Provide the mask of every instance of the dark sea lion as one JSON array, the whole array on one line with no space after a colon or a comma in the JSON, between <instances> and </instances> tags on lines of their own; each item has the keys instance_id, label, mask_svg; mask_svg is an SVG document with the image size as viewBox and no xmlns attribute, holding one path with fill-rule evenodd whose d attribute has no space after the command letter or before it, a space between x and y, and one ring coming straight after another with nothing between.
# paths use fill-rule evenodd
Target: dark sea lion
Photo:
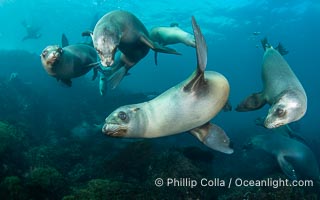
<instances>
[{"instance_id":1,"label":"dark sea lion","mask_svg":"<svg viewBox=\"0 0 320 200\"><path fill-rule=\"evenodd\" d=\"M313 153L309 147L303 143L291 138L287 137L280 133L271 133L269 134L265 134L257 135L252 138L248 144L249 145L254 148L263 150L274 155L276 157L279 164L283 172L292 180L302 179L309 178L319 181L320 177L319 167L316 159Z\"/></svg>"},{"instance_id":2,"label":"dark sea lion","mask_svg":"<svg viewBox=\"0 0 320 200\"><path fill-rule=\"evenodd\" d=\"M114 57L118 48L122 52L124 57L126 57L122 59L126 62L126 65L131 66L135 65L139 61L146 56L150 48L155 51L164 53L175 54L179 54L175 50L165 47L153 42L149 37L149 33L143 24L137 17L130 13L125 11L118 10L112 11L103 16L97 23L92 34L92 38L95 49L96 49L101 60L101 64L104 66L111 66L114 61Z\"/></svg>"},{"instance_id":3,"label":"dark sea lion","mask_svg":"<svg viewBox=\"0 0 320 200\"><path fill-rule=\"evenodd\" d=\"M197 68L193 74L189 78L153 99L149 101L137 104L123 106L118 108L105 119L105 123L101 131L109 136L119 137L142 138L153 138L171 135L189 131L203 143L210 148L226 153L232 153L233 151L229 146L230 142L228 137L221 128L209 122L223 107L226 103L229 95L229 84L226 78L218 72L210 71L205 71L207 63L207 46L202 34L194 18L192 18L192 23L196 40Z\"/></svg>"},{"instance_id":4,"label":"dark sea lion","mask_svg":"<svg viewBox=\"0 0 320 200\"><path fill-rule=\"evenodd\" d=\"M263 91L259 93L255 93L246 98L242 103L240 103L236 109L238 111L249 111L258 109L262 107L267 103L271 106L264 123L265 127L270 128L275 128L298 120L303 117L307 109L307 97L303 87L296 76L280 53L288 53L280 44L277 50L269 45L266 39L262 40L262 44L265 50L262 66L262 71Z\"/></svg>"},{"instance_id":5,"label":"dark sea lion","mask_svg":"<svg viewBox=\"0 0 320 200\"><path fill-rule=\"evenodd\" d=\"M44 68L50 76L52 76L61 81L70 87L72 84L71 79L82 76L88 72L93 68L96 75L97 71L97 65L98 67L97 58L97 54L94 48L86 44L80 44L68 45L68 42L65 36L63 34L62 39L63 46L61 47L57 45L51 45L46 47L42 52L40 56L42 64Z\"/></svg>"}]
</instances>

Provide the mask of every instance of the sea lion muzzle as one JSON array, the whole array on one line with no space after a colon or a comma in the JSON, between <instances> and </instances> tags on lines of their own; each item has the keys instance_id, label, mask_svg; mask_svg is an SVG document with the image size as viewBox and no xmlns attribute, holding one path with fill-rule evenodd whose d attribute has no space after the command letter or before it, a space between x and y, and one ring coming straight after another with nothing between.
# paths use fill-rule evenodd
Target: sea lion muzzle
<instances>
[{"instance_id":1,"label":"sea lion muzzle","mask_svg":"<svg viewBox=\"0 0 320 200\"><path fill-rule=\"evenodd\" d=\"M103 133L109 136L116 137L121 137L126 135L127 131L127 129L125 127L121 126L118 124L107 124L107 123L103 125L102 130Z\"/></svg>"}]
</instances>

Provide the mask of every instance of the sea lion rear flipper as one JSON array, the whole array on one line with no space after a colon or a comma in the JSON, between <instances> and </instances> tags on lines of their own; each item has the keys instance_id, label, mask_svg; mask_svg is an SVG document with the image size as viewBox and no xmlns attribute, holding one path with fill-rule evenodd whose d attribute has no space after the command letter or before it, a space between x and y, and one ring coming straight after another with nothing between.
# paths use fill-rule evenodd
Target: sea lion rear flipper
<instances>
[{"instance_id":1,"label":"sea lion rear flipper","mask_svg":"<svg viewBox=\"0 0 320 200\"><path fill-rule=\"evenodd\" d=\"M232 111L232 106L229 99L228 99L223 108L222 108L224 112L227 112Z\"/></svg>"},{"instance_id":2,"label":"sea lion rear flipper","mask_svg":"<svg viewBox=\"0 0 320 200\"><path fill-rule=\"evenodd\" d=\"M92 31L86 30L88 31L83 31L81 35L83 36L81 37L92 37L90 36L94 33Z\"/></svg>"},{"instance_id":3,"label":"sea lion rear flipper","mask_svg":"<svg viewBox=\"0 0 320 200\"><path fill-rule=\"evenodd\" d=\"M71 79L60 79L60 81L69 87L73 86L72 85L72 83Z\"/></svg>"},{"instance_id":4,"label":"sea lion rear flipper","mask_svg":"<svg viewBox=\"0 0 320 200\"><path fill-rule=\"evenodd\" d=\"M277 159L280 166L283 172L292 180L297 180L297 176L295 171L292 165L293 164L290 164L287 160L285 156L280 155L276 157L278 158Z\"/></svg>"},{"instance_id":5,"label":"sea lion rear flipper","mask_svg":"<svg viewBox=\"0 0 320 200\"><path fill-rule=\"evenodd\" d=\"M279 42L278 46L275 48L279 53L283 56L289 53L289 51Z\"/></svg>"},{"instance_id":6,"label":"sea lion rear flipper","mask_svg":"<svg viewBox=\"0 0 320 200\"><path fill-rule=\"evenodd\" d=\"M163 46L156 42L151 41L147 36L143 35L141 35L140 38L141 42L142 42L152 49L153 50L157 52L165 53L169 54L173 54L180 55L182 54L173 49L168 47Z\"/></svg>"},{"instance_id":7,"label":"sea lion rear flipper","mask_svg":"<svg viewBox=\"0 0 320 200\"><path fill-rule=\"evenodd\" d=\"M217 151L219 151L223 153L229 154L233 153L233 149L231 148L230 147L230 140L226 134L223 129L216 125L209 122L199 127L190 130L191 134L198 138L200 141L208 147Z\"/></svg>"},{"instance_id":8,"label":"sea lion rear flipper","mask_svg":"<svg viewBox=\"0 0 320 200\"><path fill-rule=\"evenodd\" d=\"M125 67L122 67L114 73L110 78L109 76L108 83L109 85L110 83L110 87L113 89L115 89L119 84L124 77L126 75L127 71Z\"/></svg>"},{"instance_id":9,"label":"sea lion rear flipper","mask_svg":"<svg viewBox=\"0 0 320 200\"><path fill-rule=\"evenodd\" d=\"M265 99L262 94L263 93L253 93L244 100L237 106L236 111L240 112L244 112L249 111L256 110L262 107L267 103Z\"/></svg>"},{"instance_id":10,"label":"sea lion rear flipper","mask_svg":"<svg viewBox=\"0 0 320 200\"><path fill-rule=\"evenodd\" d=\"M270 43L269 45L268 40L266 36L265 38L261 39L261 43L264 50L265 51L267 47L268 49L270 47Z\"/></svg>"},{"instance_id":11,"label":"sea lion rear flipper","mask_svg":"<svg viewBox=\"0 0 320 200\"><path fill-rule=\"evenodd\" d=\"M176 22L174 22L170 24L170 27L178 27L180 25Z\"/></svg>"},{"instance_id":12,"label":"sea lion rear flipper","mask_svg":"<svg viewBox=\"0 0 320 200\"><path fill-rule=\"evenodd\" d=\"M68 40L65 34L62 34L61 43L62 43L62 47L68 46L69 44Z\"/></svg>"},{"instance_id":13,"label":"sea lion rear flipper","mask_svg":"<svg viewBox=\"0 0 320 200\"><path fill-rule=\"evenodd\" d=\"M196 46L197 63L197 67L196 74L190 82L185 86L184 86L183 90L187 92L190 91L199 91L195 88L200 87L205 83L204 77L204 73L207 63L207 47L206 42L197 23L196 22L194 17L192 17L192 25L194 33Z\"/></svg>"}]
</instances>

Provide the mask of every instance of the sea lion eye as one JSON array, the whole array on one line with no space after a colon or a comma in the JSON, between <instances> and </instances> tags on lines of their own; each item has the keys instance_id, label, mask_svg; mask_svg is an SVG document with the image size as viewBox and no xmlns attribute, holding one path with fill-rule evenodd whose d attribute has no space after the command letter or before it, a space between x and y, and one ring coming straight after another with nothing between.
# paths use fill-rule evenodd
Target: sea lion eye
<instances>
[{"instance_id":1,"label":"sea lion eye","mask_svg":"<svg viewBox=\"0 0 320 200\"><path fill-rule=\"evenodd\" d=\"M100 55L102 55L102 51L98 49L96 49L97 53Z\"/></svg>"},{"instance_id":2,"label":"sea lion eye","mask_svg":"<svg viewBox=\"0 0 320 200\"><path fill-rule=\"evenodd\" d=\"M48 54L48 50L44 50L42 53L43 58L44 57Z\"/></svg>"},{"instance_id":3,"label":"sea lion eye","mask_svg":"<svg viewBox=\"0 0 320 200\"><path fill-rule=\"evenodd\" d=\"M280 117L283 117L285 114L285 110L281 108L277 108L276 110L276 114Z\"/></svg>"},{"instance_id":4,"label":"sea lion eye","mask_svg":"<svg viewBox=\"0 0 320 200\"><path fill-rule=\"evenodd\" d=\"M121 110L118 114L118 117L123 121L127 120L127 118L128 118L126 113L122 111Z\"/></svg>"},{"instance_id":5,"label":"sea lion eye","mask_svg":"<svg viewBox=\"0 0 320 200\"><path fill-rule=\"evenodd\" d=\"M60 54L63 53L63 49L60 47L59 46L58 51Z\"/></svg>"}]
</instances>

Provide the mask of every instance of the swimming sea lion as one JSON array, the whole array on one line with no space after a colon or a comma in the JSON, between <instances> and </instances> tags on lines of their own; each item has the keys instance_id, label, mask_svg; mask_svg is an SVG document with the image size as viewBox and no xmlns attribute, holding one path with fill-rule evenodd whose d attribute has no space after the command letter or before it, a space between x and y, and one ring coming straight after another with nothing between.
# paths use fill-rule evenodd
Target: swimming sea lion
<instances>
[{"instance_id":1,"label":"swimming sea lion","mask_svg":"<svg viewBox=\"0 0 320 200\"><path fill-rule=\"evenodd\" d=\"M159 44L164 46L174 44L180 43L184 44L188 46L195 47L195 40L193 35L179 28L177 23L172 23L170 27L155 27L150 30L150 39L155 42L159 43ZM157 61L157 52L155 52L155 61Z\"/></svg>"},{"instance_id":2,"label":"swimming sea lion","mask_svg":"<svg viewBox=\"0 0 320 200\"><path fill-rule=\"evenodd\" d=\"M92 69L94 69L94 73L96 77L98 64L97 61L97 54L94 48L86 44L80 44L68 45L68 41L64 35L62 37L62 47L55 45L51 45L46 47L42 52L40 56L42 64L44 68L50 76L52 76L61 81L70 87L72 84L71 79L81 76L85 74Z\"/></svg>"},{"instance_id":3,"label":"swimming sea lion","mask_svg":"<svg viewBox=\"0 0 320 200\"><path fill-rule=\"evenodd\" d=\"M193 35L179 28L177 24L173 24L169 27L155 27L150 30L150 39L153 41L165 46L167 45L180 43L184 44L188 46L195 47L195 40Z\"/></svg>"},{"instance_id":4,"label":"swimming sea lion","mask_svg":"<svg viewBox=\"0 0 320 200\"><path fill-rule=\"evenodd\" d=\"M274 155L276 157L279 164L283 172L292 180L302 179L306 178L310 178L316 180L320 180L320 174L318 164L316 159L313 153L309 147L303 143L285 136L283 134L275 133L271 133L269 134L265 134L257 135L252 138L248 144L249 145L254 148L263 150Z\"/></svg>"},{"instance_id":5,"label":"swimming sea lion","mask_svg":"<svg viewBox=\"0 0 320 200\"><path fill-rule=\"evenodd\" d=\"M255 93L246 98L242 103L240 103L236 109L238 111L249 111L258 109L262 107L267 103L271 105L267 116L264 123L265 127L270 128L275 128L298 120L303 117L307 109L307 98L303 87L298 79L288 64L279 52L283 52L286 53L287 51L279 45L278 51L268 44L267 39L262 40L262 44L265 50L262 67L262 71L263 91L259 93Z\"/></svg>"},{"instance_id":6,"label":"swimming sea lion","mask_svg":"<svg viewBox=\"0 0 320 200\"><path fill-rule=\"evenodd\" d=\"M23 39L22 37L22 41L24 41L28 39L37 39L41 37L41 33L39 33L40 27L33 26L29 24L28 25L26 21L22 21L22 25L26 30L27 34Z\"/></svg>"},{"instance_id":7,"label":"swimming sea lion","mask_svg":"<svg viewBox=\"0 0 320 200\"><path fill-rule=\"evenodd\" d=\"M114 89L119 85L122 80L129 72L128 72L134 65L134 63L130 63L123 54L123 53L117 50L115 55L114 57L114 61L112 65L106 68L104 67L99 69L99 71L103 72L100 74L99 88L101 96L104 96L106 91L108 87ZM90 31L86 31L82 33L82 36L87 37L85 36L90 36L91 32Z\"/></svg>"},{"instance_id":8,"label":"swimming sea lion","mask_svg":"<svg viewBox=\"0 0 320 200\"><path fill-rule=\"evenodd\" d=\"M192 18L192 23L196 40L197 63L197 68L193 74L187 79L179 84L171 88L157 97L149 101L137 104L123 106L118 108L105 119L105 123L101 131L109 136L119 137L142 138L152 138L166 136L189 131L202 142L210 148L226 153L232 153L233 151L229 146L230 141L228 137L221 128L209 122L222 108L226 103L229 93L229 84L226 78L217 72L209 71L205 71L207 60L207 46L202 34L194 18Z\"/></svg>"},{"instance_id":9,"label":"swimming sea lion","mask_svg":"<svg viewBox=\"0 0 320 200\"><path fill-rule=\"evenodd\" d=\"M153 42L149 37L149 33L143 24L137 17L130 13L125 11L118 10L112 11L103 16L97 23L92 34L91 34L94 46L97 51L100 58L102 66L111 66L114 61L114 57L118 48L122 52L127 65L131 66L134 65L147 55L150 48L158 52L173 54L180 54L172 49L165 47Z\"/></svg>"}]
</instances>

